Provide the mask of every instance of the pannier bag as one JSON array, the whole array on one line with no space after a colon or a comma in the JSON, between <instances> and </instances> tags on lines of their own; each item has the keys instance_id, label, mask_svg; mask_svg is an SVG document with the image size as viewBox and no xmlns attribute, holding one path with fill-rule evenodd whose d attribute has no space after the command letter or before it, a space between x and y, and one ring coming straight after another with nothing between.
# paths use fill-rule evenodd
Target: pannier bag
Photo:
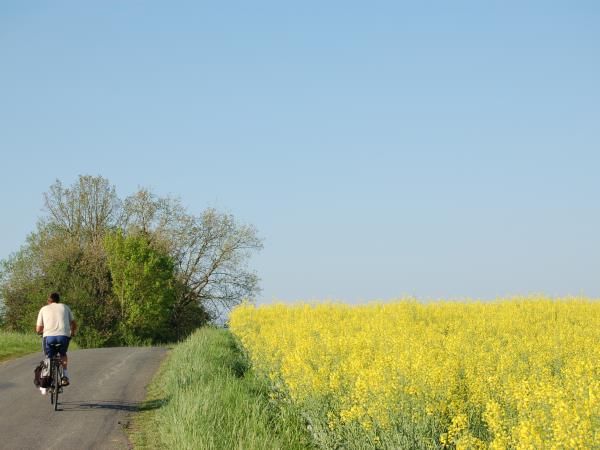
<instances>
[{"instance_id":1,"label":"pannier bag","mask_svg":"<svg viewBox=\"0 0 600 450\"><path fill-rule=\"evenodd\" d=\"M38 364L34 370L34 383L37 387L46 388L50 387L51 385L50 362L50 358L46 358Z\"/></svg>"}]
</instances>

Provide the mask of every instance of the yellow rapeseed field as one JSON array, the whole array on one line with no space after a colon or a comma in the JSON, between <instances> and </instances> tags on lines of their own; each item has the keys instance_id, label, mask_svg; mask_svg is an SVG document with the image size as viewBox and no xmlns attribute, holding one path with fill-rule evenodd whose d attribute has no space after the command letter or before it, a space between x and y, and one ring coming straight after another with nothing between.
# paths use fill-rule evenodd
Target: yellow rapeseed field
<instances>
[{"instance_id":1,"label":"yellow rapeseed field","mask_svg":"<svg viewBox=\"0 0 600 450\"><path fill-rule=\"evenodd\" d=\"M439 302L424 304L412 300L356 306L337 304L310 304L259 306L243 305L232 311L229 326L248 353L254 367L272 380L274 402L285 402L301 409L318 444L325 448L383 448L600 449L600 302L581 298L557 299L527 297L487 302Z\"/></svg>"}]
</instances>

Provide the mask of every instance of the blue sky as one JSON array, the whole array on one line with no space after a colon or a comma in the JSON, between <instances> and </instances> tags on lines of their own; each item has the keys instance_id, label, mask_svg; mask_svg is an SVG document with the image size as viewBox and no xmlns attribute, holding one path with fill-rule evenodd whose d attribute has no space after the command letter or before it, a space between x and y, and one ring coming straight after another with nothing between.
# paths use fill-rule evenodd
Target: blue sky
<instances>
[{"instance_id":1,"label":"blue sky","mask_svg":"<svg viewBox=\"0 0 600 450\"><path fill-rule=\"evenodd\" d=\"M100 174L110 179L123 197L142 185L152 187L158 194L179 196L194 213L212 205L258 227L266 248L251 261L262 279L261 301L329 298L356 301L414 295L424 299L482 297L532 293L600 295L600 136L600 8L597 2L341 2L188 2L106 1L84 2L14 2L0 5L0 258L18 249L41 213L42 194L56 178L70 184L80 174Z\"/></svg>"}]
</instances>

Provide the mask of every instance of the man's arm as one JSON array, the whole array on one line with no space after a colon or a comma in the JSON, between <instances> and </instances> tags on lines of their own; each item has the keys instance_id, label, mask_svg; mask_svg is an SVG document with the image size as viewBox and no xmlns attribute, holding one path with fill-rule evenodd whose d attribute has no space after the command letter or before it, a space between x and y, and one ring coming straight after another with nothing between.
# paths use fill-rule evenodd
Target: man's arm
<instances>
[{"instance_id":1,"label":"man's arm","mask_svg":"<svg viewBox=\"0 0 600 450\"><path fill-rule=\"evenodd\" d=\"M36 323L36 333L42 333L44 329L43 319L42 310L40 310L38 314L37 320Z\"/></svg>"},{"instance_id":2,"label":"man's arm","mask_svg":"<svg viewBox=\"0 0 600 450\"><path fill-rule=\"evenodd\" d=\"M70 323L70 334L72 338L75 334L77 329L77 324L74 319Z\"/></svg>"}]
</instances>

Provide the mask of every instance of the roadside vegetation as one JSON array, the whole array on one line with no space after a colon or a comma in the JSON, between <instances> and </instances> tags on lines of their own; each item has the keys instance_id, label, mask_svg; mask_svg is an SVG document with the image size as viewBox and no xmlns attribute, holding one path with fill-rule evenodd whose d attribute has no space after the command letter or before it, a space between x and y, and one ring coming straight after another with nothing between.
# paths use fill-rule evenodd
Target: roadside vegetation
<instances>
[{"instance_id":1,"label":"roadside vegetation","mask_svg":"<svg viewBox=\"0 0 600 450\"><path fill-rule=\"evenodd\" d=\"M166 448L187 449L311 449L311 442L301 415L290 405L282 405L270 399L270 391L267 380L257 376L248 366L245 357L239 350L231 333L226 330L211 328L201 328L185 341L175 346L150 385L147 399L130 430L130 437L136 449L162 449Z\"/></svg>"},{"instance_id":2,"label":"roadside vegetation","mask_svg":"<svg viewBox=\"0 0 600 450\"><path fill-rule=\"evenodd\" d=\"M39 351L41 352L41 338L37 335L33 333L29 334L14 332L0 330L0 362L15 357Z\"/></svg>"},{"instance_id":3,"label":"roadside vegetation","mask_svg":"<svg viewBox=\"0 0 600 450\"><path fill-rule=\"evenodd\" d=\"M13 332L0 329L0 362L20 356L32 353L39 352L41 353L41 337L33 333L27 333ZM71 342L70 348L73 349L79 348L75 342Z\"/></svg>"},{"instance_id":4,"label":"roadside vegetation","mask_svg":"<svg viewBox=\"0 0 600 450\"><path fill-rule=\"evenodd\" d=\"M310 423L312 436L321 449L600 449L600 302L594 299L578 298L548 299L541 295L484 302L437 302L422 304L412 300L356 306L340 304L246 305L234 309L230 316L230 329L250 355L253 369L270 380L283 402L294 403Z\"/></svg>"}]
</instances>

